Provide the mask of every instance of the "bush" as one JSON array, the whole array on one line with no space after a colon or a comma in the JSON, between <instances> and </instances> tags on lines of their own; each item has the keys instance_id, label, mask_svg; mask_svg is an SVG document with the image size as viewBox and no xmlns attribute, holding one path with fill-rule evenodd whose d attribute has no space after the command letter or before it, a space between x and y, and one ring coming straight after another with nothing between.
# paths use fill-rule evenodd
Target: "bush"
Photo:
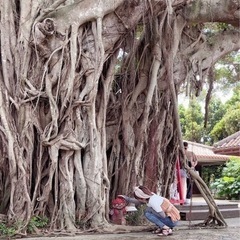
<instances>
[{"instance_id":1,"label":"bush","mask_svg":"<svg viewBox=\"0 0 240 240\"><path fill-rule=\"evenodd\" d=\"M134 212L129 212L126 216L127 225L135 226L144 225L146 223L146 219L144 215L144 210L145 212L146 205L140 205L142 206L138 207L138 210Z\"/></svg>"},{"instance_id":2,"label":"bush","mask_svg":"<svg viewBox=\"0 0 240 240\"><path fill-rule=\"evenodd\" d=\"M8 226L4 223L0 223L0 236L9 237L13 236L14 235L16 231L15 227L12 227Z\"/></svg>"},{"instance_id":3,"label":"bush","mask_svg":"<svg viewBox=\"0 0 240 240\"><path fill-rule=\"evenodd\" d=\"M201 175L203 180L210 189L211 187L211 185L215 180L216 179L220 178L222 175L222 171L225 166L225 164L223 165L216 165L218 166L214 165L204 166L202 168Z\"/></svg>"},{"instance_id":4,"label":"bush","mask_svg":"<svg viewBox=\"0 0 240 240\"><path fill-rule=\"evenodd\" d=\"M210 188L216 192L216 196L214 197L222 197L226 199L240 199L240 159L238 158L233 158L228 162L226 163L226 167L223 168L221 178L215 180L211 185Z\"/></svg>"},{"instance_id":5,"label":"bush","mask_svg":"<svg viewBox=\"0 0 240 240\"><path fill-rule=\"evenodd\" d=\"M42 228L46 227L48 223L48 219L46 217L34 216L30 219L28 226L27 225L27 229L29 233L33 233L36 229L41 228Z\"/></svg>"}]
</instances>

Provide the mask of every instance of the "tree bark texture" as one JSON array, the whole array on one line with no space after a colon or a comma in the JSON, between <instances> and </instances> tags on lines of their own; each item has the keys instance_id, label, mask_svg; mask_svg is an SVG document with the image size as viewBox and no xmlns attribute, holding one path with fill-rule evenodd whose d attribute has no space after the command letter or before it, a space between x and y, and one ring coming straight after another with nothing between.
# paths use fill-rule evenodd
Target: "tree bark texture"
<instances>
[{"instance_id":1,"label":"tree bark texture","mask_svg":"<svg viewBox=\"0 0 240 240\"><path fill-rule=\"evenodd\" d=\"M1 0L0 8L1 22L0 115L0 150L1 156L0 177L0 213L7 215L9 222L22 221L19 231L23 231L33 215L46 216L50 219L49 229L53 230L58 229L76 230L78 223L94 227L107 224L110 201L118 194L131 194L133 186L143 184L168 197L170 184L174 181L175 163L178 153L182 148L181 132L177 116L177 96L180 86L190 86L192 93L198 95L210 69L218 59L230 52L240 48L239 33L234 26L239 22L239 7L237 1L227 0L220 7L218 1L156 0L111 0L105 1L61 0L41 1L31 0L5 1ZM233 27L210 38L202 31L204 22L211 21L230 23ZM214 205L209 214L224 225L224 221ZM207 6L211 6L212 14L210 20ZM212 202L211 196L205 198Z\"/></svg>"}]
</instances>

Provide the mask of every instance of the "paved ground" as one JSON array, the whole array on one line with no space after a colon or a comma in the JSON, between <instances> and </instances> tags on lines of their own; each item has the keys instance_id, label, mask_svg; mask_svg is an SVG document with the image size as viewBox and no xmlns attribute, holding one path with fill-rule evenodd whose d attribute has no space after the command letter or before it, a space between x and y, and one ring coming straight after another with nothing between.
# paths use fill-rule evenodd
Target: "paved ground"
<instances>
[{"instance_id":1,"label":"paved ground","mask_svg":"<svg viewBox=\"0 0 240 240\"><path fill-rule=\"evenodd\" d=\"M226 218L225 220L229 226L226 228L208 228L192 227L195 225L204 221L180 221L177 227L175 227L173 235L169 236L158 236L153 234L149 231L149 227L138 227L115 225L117 227L113 229L115 230L109 229L104 230L105 233L81 233L79 235L69 236L39 237L29 238L25 238L25 240L56 240L54 239L63 240L118 240L135 240L139 239L150 240L158 239L179 240L240 240L240 216L237 218ZM24 238L17 238L17 240L21 240ZM195 199L195 201L199 201L199 199ZM106 233L107 232L114 232L112 233Z\"/></svg>"},{"instance_id":2,"label":"paved ground","mask_svg":"<svg viewBox=\"0 0 240 240\"><path fill-rule=\"evenodd\" d=\"M181 239L186 240L240 240L240 218L233 218L224 220L228 223L228 228L219 228L215 229L211 228L205 229L207 228L194 227L190 227L202 221L187 222L189 221L180 221L178 226L175 229L173 235L169 236L158 236L146 230L141 229L132 227L128 229L124 228L121 232L121 227L119 227L118 233L107 233L103 234L99 233L88 233L80 234L76 236L63 236L47 237L43 237L25 238L25 240L52 240L56 239L61 240L103 240L101 239L108 240L135 240L140 239L149 240L160 239L177 240ZM18 238L17 240L24 239L22 238ZM135 231L133 232L127 232L129 231ZM138 229L138 231L135 230Z\"/></svg>"}]
</instances>

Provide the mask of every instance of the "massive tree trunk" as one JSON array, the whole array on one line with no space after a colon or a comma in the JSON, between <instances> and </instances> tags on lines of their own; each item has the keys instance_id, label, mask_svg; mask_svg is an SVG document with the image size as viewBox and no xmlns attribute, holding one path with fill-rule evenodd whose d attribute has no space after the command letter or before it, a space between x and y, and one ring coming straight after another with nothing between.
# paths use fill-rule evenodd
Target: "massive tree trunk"
<instances>
[{"instance_id":1,"label":"massive tree trunk","mask_svg":"<svg viewBox=\"0 0 240 240\"><path fill-rule=\"evenodd\" d=\"M177 95L180 87L185 84L193 93L198 94L209 71L218 59L230 52L240 48L238 33L233 26L227 31L219 32L209 40L202 30L204 21L221 21L235 25L239 20L239 7L237 1L225 1L225 5L216 5L218 1L151 0L117 0L99 1L61 0L41 1L31 0L1 1L0 7L1 21L0 115L0 148L1 158L0 177L0 213L7 215L9 223L17 221L23 223L19 230L23 232L32 215L47 216L50 220L50 228L74 230L79 222L87 224L93 227L107 224L109 201L118 194L131 194L133 185L145 184L153 190L161 192L165 196L169 196L169 187L174 178L175 162L179 151L182 152L181 132L177 115ZM192 174L208 202L211 209L210 216L217 219L220 225L225 225L224 220L207 193L207 188L199 177ZM203 7L210 5L212 9L211 20ZM220 16L219 12L227 13Z\"/></svg>"}]
</instances>

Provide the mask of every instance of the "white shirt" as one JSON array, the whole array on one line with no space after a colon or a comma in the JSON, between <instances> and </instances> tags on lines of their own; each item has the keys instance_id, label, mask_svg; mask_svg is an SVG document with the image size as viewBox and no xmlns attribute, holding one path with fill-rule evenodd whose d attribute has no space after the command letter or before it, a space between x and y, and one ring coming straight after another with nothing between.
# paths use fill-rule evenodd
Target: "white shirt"
<instances>
[{"instance_id":1,"label":"white shirt","mask_svg":"<svg viewBox=\"0 0 240 240\"><path fill-rule=\"evenodd\" d=\"M161 212L163 211L161 207L161 205L163 202L163 200L164 198L158 195L155 194L153 195L149 198L149 203L148 201L147 206L152 208L157 212Z\"/></svg>"}]
</instances>

